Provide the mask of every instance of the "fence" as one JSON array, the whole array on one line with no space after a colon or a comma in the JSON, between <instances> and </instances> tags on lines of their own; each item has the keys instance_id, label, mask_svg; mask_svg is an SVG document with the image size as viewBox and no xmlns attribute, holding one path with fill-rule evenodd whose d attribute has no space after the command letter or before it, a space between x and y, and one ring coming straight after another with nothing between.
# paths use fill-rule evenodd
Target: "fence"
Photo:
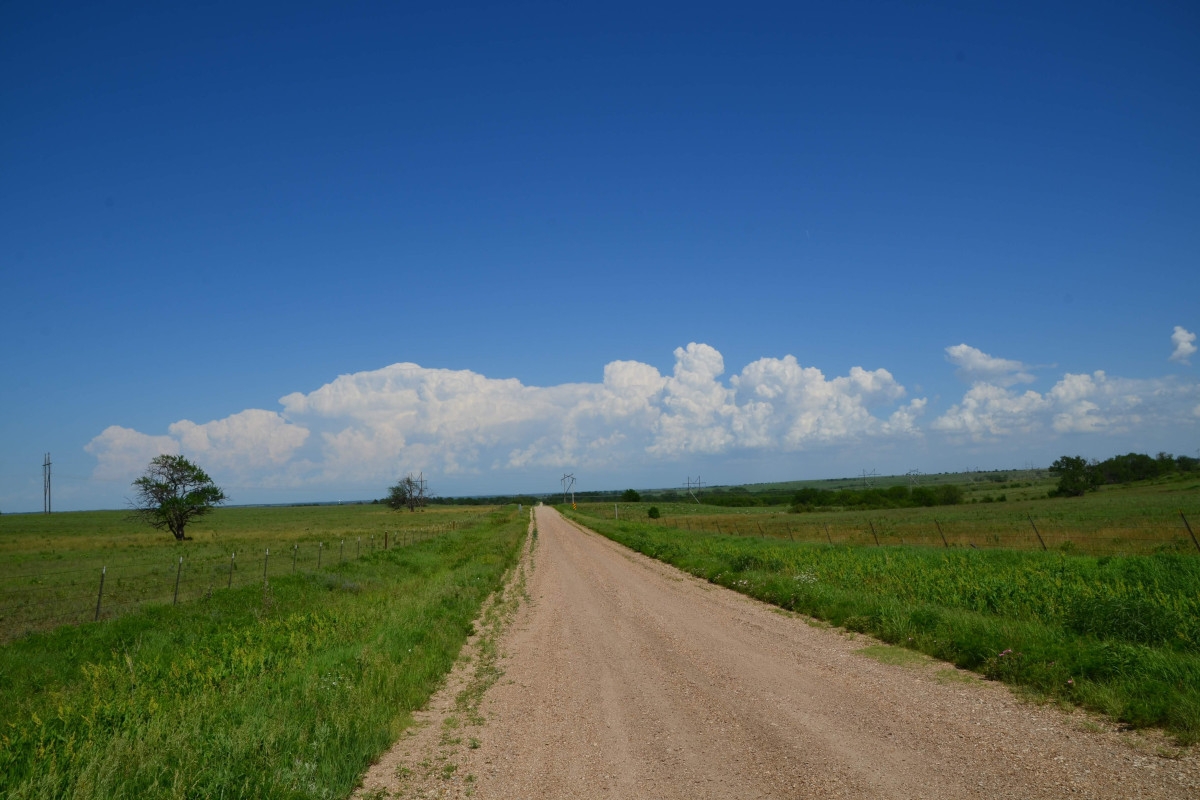
<instances>
[{"instance_id":1,"label":"fence","mask_svg":"<svg viewBox=\"0 0 1200 800\"><path fill-rule=\"evenodd\" d=\"M319 571L366 555L374 551L410 545L465 526L460 520L445 524L334 540L295 541L275 546L256 544L255 549L235 551L221 555L163 554L157 557L133 561L123 560L115 553L112 564L94 567L34 571L5 576L0 587L0 642L36 630L120 616L137 610L148 604L176 604L206 597L212 593L300 572Z\"/></svg>"},{"instance_id":2,"label":"fence","mask_svg":"<svg viewBox=\"0 0 1200 800\"><path fill-rule=\"evenodd\" d=\"M875 546L909 546L991 548L1030 550L1055 550L1095 555L1132 555L1167 551L1200 553L1200 543L1188 518L1181 512L1173 525L1164 520L1136 525L1125 522L1109 526L1098 524L1085 529L1050 520L1038 520L1030 515L1023 520L897 520L884 518L852 521L805 521L793 515L691 515L659 518L656 524L677 529L741 536L788 539L798 541Z\"/></svg>"}]
</instances>

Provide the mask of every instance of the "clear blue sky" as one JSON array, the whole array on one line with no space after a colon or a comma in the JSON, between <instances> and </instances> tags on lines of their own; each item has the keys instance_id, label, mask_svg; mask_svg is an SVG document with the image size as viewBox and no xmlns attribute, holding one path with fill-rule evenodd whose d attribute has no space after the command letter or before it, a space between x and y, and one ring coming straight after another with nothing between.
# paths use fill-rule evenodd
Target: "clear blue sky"
<instances>
[{"instance_id":1,"label":"clear blue sky","mask_svg":"<svg viewBox=\"0 0 1200 800\"><path fill-rule=\"evenodd\" d=\"M52 452L56 509L120 507L145 462L159 451L183 451L207 468L237 502L377 497L406 470L424 470L439 494L554 490L563 471L577 473L580 488L676 485L699 472L713 484L891 472L1042 466L1065 452L1099 458L1130 450L1195 454L1200 442L1200 143L1200 7L1193 3L917 3L563 4L65 3L5 4L0 27L0 512L40 510L42 454Z\"/></svg>"}]
</instances>

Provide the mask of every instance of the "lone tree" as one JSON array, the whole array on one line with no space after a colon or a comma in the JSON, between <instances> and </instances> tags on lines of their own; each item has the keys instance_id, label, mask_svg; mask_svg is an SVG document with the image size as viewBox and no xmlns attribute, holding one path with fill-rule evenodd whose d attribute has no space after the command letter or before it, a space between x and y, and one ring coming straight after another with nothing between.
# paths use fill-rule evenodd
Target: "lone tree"
<instances>
[{"instance_id":1,"label":"lone tree","mask_svg":"<svg viewBox=\"0 0 1200 800\"><path fill-rule=\"evenodd\" d=\"M386 502L392 509L399 510L406 508L413 512L418 508L424 508L427 498L427 484L422 473L415 477L410 472L395 485L389 488L389 492Z\"/></svg>"},{"instance_id":2,"label":"lone tree","mask_svg":"<svg viewBox=\"0 0 1200 800\"><path fill-rule=\"evenodd\" d=\"M1050 466L1049 471L1051 475L1059 478L1059 484L1052 494L1063 497L1082 496L1088 491L1095 491L1101 483L1102 477L1095 464L1090 464L1082 457L1062 456Z\"/></svg>"},{"instance_id":3,"label":"lone tree","mask_svg":"<svg viewBox=\"0 0 1200 800\"><path fill-rule=\"evenodd\" d=\"M210 513L215 505L225 502L226 495L201 468L180 455L161 455L151 460L144 476L133 482L135 497L131 502L134 515L156 529L169 531L180 541L185 540L185 527L193 519Z\"/></svg>"},{"instance_id":4,"label":"lone tree","mask_svg":"<svg viewBox=\"0 0 1200 800\"><path fill-rule=\"evenodd\" d=\"M640 493L633 489L628 489L623 492L621 498L622 502L636 503L641 501Z\"/></svg>"}]
</instances>

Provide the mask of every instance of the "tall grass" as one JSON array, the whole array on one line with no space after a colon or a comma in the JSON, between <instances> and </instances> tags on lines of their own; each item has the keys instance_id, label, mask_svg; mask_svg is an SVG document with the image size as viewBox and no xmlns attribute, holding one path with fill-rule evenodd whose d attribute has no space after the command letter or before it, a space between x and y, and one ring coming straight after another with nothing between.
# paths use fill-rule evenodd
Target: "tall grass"
<instances>
[{"instance_id":1,"label":"tall grass","mask_svg":"<svg viewBox=\"0 0 1200 800\"><path fill-rule=\"evenodd\" d=\"M341 797L348 794L371 761L395 740L452 665L484 597L500 586L504 572L515 562L526 520L510 510L410 547L374 552L315 573L273 578L268 585L244 586L181 606L156 606L116 619L27 636L0 647L0 795L11 798L206 797Z\"/></svg>"},{"instance_id":2,"label":"tall grass","mask_svg":"<svg viewBox=\"0 0 1200 800\"><path fill-rule=\"evenodd\" d=\"M311 570L399 544L408 544L472 522L490 511L485 508L441 508L428 514L397 513L379 505L219 509L189 529L189 541L179 542L117 511L73 512L48 515L12 515L0 517L0 642L37 629L130 613L148 602L184 602L255 581ZM104 570L103 593L99 584Z\"/></svg>"},{"instance_id":3,"label":"tall grass","mask_svg":"<svg viewBox=\"0 0 1200 800\"><path fill-rule=\"evenodd\" d=\"M781 606L932 655L987 676L1100 711L1134 726L1162 726L1182 742L1200 741L1200 558L1170 554L1124 557L1091 557L1054 553L949 549L852 547L713 535L577 516L580 521L616 541L714 582Z\"/></svg>"}]
</instances>

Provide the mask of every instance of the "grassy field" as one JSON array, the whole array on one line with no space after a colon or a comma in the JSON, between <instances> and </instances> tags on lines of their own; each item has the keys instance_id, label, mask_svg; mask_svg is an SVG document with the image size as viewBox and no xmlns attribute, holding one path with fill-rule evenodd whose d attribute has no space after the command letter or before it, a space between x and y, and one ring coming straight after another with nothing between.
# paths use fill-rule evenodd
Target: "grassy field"
<instances>
[{"instance_id":1,"label":"grassy field","mask_svg":"<svg viewBox=\"0 0 1200 800\"><path fill-rule=\"evenodd\" d=\"M0 646L0 795L9 798L212 797L241 798L345 797L364 768L399 735L451 666L485 597L501 585L505 573L515 562L528 520L511 507L481 515L473 508L458 527L404 546L373 550L317 570L274 576L179 605L153 604L117 618L26 635ZM232 509L215 518L208 538L254 548L264 541L305 541L379 532L373 525L396 525L401 520L431 524L435 514L374 517L369 506L350 509ZM108 545L86 514L79 525L57 532L51 524L24 534L27 542L38 542L44 557L66 551L93 558ZM115 532L112 553L154 551L153 534ZM296 520L308 521L308 530L292 528ZM207 544L200 536L182 547Z\"/></svg>"},{"instance_id":2,"label":"grassy field","mask_svg":"<svg viewBox=\"0 0 1200 800\"><path fill-rule=\"evenodd\" d=\"M488 507L440 507L421 513L400 513L378 505L222 508L187 529L192 540L177 543L171 536L129 518L128 512L110 511L0 516L0 642L29 631L96 619L98 603L101 619L131 612L150 602L188 602L228 588L269 579L353 559L388 546L404 545L466 525L491 511Z\"/></svg>"},{"instance_id":3,"label":"grassy field","mask_svg":"<svg viewBox=\"0 0 1200 800\"><path fill-rule=\"evenodd\" d=\"M1169 547L1155 555L1083 556L1057 549L1049 552L955 547L883 547L803 542L756 535L733 536L664 526L646 521L644 503L636 522L630 507L622 520L613 520L611 507L563 512L614 540L708 580L789 609L916 650L1053 698L1095 709L1134 726L1161 726L1183 743L1200 742L1200 557L1184 548L1182 554ZM1119 490L1079 501L1067 499L1041 503L1042 516L1082 529L1088 520L1120 515L1125 522L1166 504L1159 494L1177 500L1180 488L1167 485L1121 495ZM1010 513L1000 504L976 504L944 518L985 524L988 515ZM704 514L697 518L749 524L773 515L759 514Z\"/></svg>"},{"instance_id":4,"label":"grassy field","mask_svg":"<svg viewBox=\"0 0 1200 800\"><path fill-rule=\"evenodd\" d=\"M799 541L869 545L910 545L1041 550L1045 549L1099 555L1171 552L1200 554L1180 512L1190 521L1193 531L1200 537L1200 479L1193 475L1133 484L1108 486L1079 498L1046 498L1053 481L985 482L964 486L966 502L960 505L910 509L823 511L790 515L786 506L727 508L689 503L607 503L579 504L579 511L593 518L644 520L649 506L655 505L662 515L658 524L675 528L743 536L762 536Z\"/></svg>"}]
</instances>

